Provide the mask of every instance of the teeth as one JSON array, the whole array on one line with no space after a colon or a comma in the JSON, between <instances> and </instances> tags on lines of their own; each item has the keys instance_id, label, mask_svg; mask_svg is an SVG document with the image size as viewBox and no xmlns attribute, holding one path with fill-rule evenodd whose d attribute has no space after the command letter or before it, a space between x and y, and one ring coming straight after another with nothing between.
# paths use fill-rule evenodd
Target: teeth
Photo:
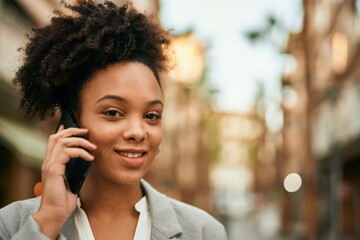
<instances>
[{"instance_id":1,"label":"teeth","mask_svg":"<svg viewBox=\"0 0 360 240\"><path fill-rule=\"evenodd\" d=\"M120 152L119 154L126 157L133 158L137 158L142 156L144 154L140 153L134 153L124 152Z\"/></svg>"}]
</instances>

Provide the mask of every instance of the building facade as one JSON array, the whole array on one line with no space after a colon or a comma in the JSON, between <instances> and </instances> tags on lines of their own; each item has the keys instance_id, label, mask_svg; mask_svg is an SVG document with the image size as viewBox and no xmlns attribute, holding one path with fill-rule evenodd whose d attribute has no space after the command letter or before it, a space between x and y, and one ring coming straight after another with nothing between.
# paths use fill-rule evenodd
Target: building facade
<instances>
[{"instance_id":1,"label":"building facade","mask_svg":"<svg viewBox=\"0 0 360 240\"><path fill-rule=\"evenodd\" d=\"M298 202L287 198L287 207L285 211L294 209L296 203L300 202L301 211L290 215L284 219L285 233L296 231L299 235L304 236L308 239L359 239L359 218L360 214L359 201L359 155L357 144L360 132L360 125L358 120L359 94L359 52L360 48L359 29L359 22L356 9L356 1L340 1L330 0L309 1L303 0L304 13L303 28L299 33L290 36L288 47L288 52L295 57L297 64L295 71L283 78L284 89L289 89L296 98L296 104L289 106L284 103L284 112L285 122L283 134L284 144L284 157L286 161L286 168L301 174L304 183L302 191L297 196ZM285 222L293 223L285 225Z\"/></svg>"}]
</instances>

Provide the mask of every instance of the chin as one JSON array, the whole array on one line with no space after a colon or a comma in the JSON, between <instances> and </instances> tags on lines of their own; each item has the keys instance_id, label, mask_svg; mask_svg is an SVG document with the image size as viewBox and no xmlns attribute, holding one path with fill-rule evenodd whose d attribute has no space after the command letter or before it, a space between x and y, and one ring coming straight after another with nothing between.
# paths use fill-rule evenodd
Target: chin
<instances>
[{"instance_id":1,"label":"chin","mask_svg":"<svg viewBox=\"0 0 360 240\"><path fill-rule=\"evenodd\" d=\"M130 173L122 174L122 176L115 177L117 178L112 181L120 185L130 185L139 184L140 180L144 177L144 174L141 174L132 172Z\"/></svg>"}]
</instances>

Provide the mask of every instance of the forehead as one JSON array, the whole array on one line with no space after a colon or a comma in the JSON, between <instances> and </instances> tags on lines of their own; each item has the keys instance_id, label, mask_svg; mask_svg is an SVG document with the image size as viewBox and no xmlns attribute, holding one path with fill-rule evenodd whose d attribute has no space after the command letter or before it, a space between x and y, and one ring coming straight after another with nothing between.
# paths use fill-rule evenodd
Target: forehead
<instances>
[{"instance_id":1,"label":"forehead","mask_svg":"<svg viewBox=\"0 0 360 240\"><path fill-rule=\"evenodd\" d=\"M142 63L134 62L129 62L127 63L123 63L112 65L95 73L84 87L82 93L82 99L92 97L97 99L109 94L132 98L132 97L149 99L150 101L154 99L162 99L162 93L158 82L152 70Z\"/></svg>"}]
</instances>

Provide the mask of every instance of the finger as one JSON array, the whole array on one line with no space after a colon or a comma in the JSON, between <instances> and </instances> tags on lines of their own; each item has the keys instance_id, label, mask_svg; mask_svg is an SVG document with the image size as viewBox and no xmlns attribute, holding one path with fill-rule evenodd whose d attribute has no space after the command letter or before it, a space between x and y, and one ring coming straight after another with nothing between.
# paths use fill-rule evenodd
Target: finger
<instances>
[{"instance_id":1,"label":"finger","mask_svg":"<svg viewBox=\"0 0 360 240\"><path fill-rule=\"evenodd\" d=\"M69 137L67 138L62 138L58 140L58 144L64 147L76 147L83 148L89 151L93 151L96 150L97 146L86 139L78 137Z\"/></svg>"},{"instance_id":2,"label":"finger","mask_svg":"<svg viewBox=\"0 0 360 240\"><path fill-rule=\"evenodd\" d=\"M84 136L88 131L87 129L81 128L74 128L64 129L64 127L62 124L59 128L58 132L55 134L50 135L48 139L48 142L45 155L45 159L44 162L48 159L50 158L53 149L58 140L65 137L78 136Z\"/></svg>"},{"instance_id":3,"label":"finger","mask_svg":"<svg viewBox=\"0 0 360 240\"><path fill-rule=\"evenodd\" d=\"M59 156L59 158L58 163L64 165L72 158L81 158L87 161L92 161L96 157L87 151L81 148L66 148Z\"/></svg>"},{"instance_id":4,"label":"finger","mask_svg":"<svg viewBox=\"0 0 360 240\"><path fill-rule=\"evenodd\" d=\"M69 159L64 163L66 163L68 162L70 158L81 158L87 161L91 161L95 159L95 156L90 153L84 149L80 148L66 148L65 152L63 153L67 155Z\"/></svg>"},{"instance_id":5,"label":"finger","mask_svg":"<svg viewBox=\"0 0 360 240\"><path fill-rule=\"evenodd\" d=\"M55 136L58 138L66 137L77 136L85 136L87 134L88 130L89 129L83 128L77 128L74 127L70 128L64 129L56 133Z\"/></svg>"},{"instance_id":6,"label":"finger","mask_svg":"<svg viewBox=\"0 0 360 240\"><path fill-rule=\"evenodd\" d=\"M44 175L44 180L48 178L50 176L64 176L65 172L65 167L66 163L70 161L70 159L75 158L80 158L86 161L90 161L94 160L95 156L83 149L79 148L65 148L67 149L61 151L61 153L57 154L56 161L52 161L43 166L42 171L43 177ZM56 151L56 149L53 150Z\"/></svg>"},{"instance_id":7,"label":"finger","mask_svg":"<svg viewBox=\"0 0 360 240\"><path fill-rule=\"evenodd\" d=\"M52 151L53 147L55 144L56 140L58 136L59 135L53 134L51 134L48 139L48 143L46 148L45 157L45 161L48 158ZM62 131L63 129L64 131L64 125L61 124L57 130L56 134L57 133L58 133Z\"/></svg>"},{"instance_id":8,"label":"finger","mask_svg":"<svg viewBox=\"0 0 360 240\"><path fill-rule=\"evenodd\" d=\"M48 142L45 155L45 159L47 158L49 154L51 154L52 149L55 144L57 140L58 139L63 135L59 133L61 132L65 129L64 126L65 125L60 125L56 133L55 134L51 134L48 139Z\"/></svg>"},{"instance_id":9,"label":"finger","mask_svg":"<svg viewBox=\"0 0 360 240\"><path fill-rule=\"evenodd\" d=\"M59 127L57 132L59 132L65 129L64 125L61 124Z\"/></svg>"},{"instance_id":10,"label":"finger","mask_svg":"<svg viewBox=\"0 0 360 240\"><path fill-rule=\"evenodd\" d=\"M63 165L64 165L68 162L70 158L75 158L79 157L84 159L90 161L94 159L94 155L93 155L83 147L66 147L65 148L64 143L60 144L57 144L54 148L52 154L48 160L43 164L43 170L50 166L58 164ZM91 143L84 139L79 139L81 138L75 139L74 137L74 141L78 141L80 146L84 143L84 145L82 146L88 145L92 147L93 150L94 148ZM63 142L66 142L69 139L62 139Z\"/></svg>"},{"instance_id":11,"label":"finger","mask_svg":"<svg viewBox=\"0 0 360 240\"><path fill-rule=\"evenodd\" d=\"M58 139L55 146L56 150L53 150L51 155L49 158L48 162L56 161L58 155L59 155L68 148L81 148L90 151L95 151L97 147L96 145L90 142L86 139L78 137L68 137L66 138L62 138Z\"/></svg>"}]
</instances>

